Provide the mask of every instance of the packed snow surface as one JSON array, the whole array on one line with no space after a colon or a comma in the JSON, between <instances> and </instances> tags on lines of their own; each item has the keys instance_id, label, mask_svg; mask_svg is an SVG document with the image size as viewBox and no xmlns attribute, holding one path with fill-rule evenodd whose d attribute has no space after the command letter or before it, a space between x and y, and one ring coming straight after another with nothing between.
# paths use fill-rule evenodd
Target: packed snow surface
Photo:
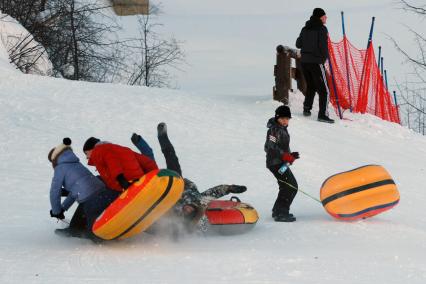
<instances>
[{"instance_id":1,"label":"packed snow surface","mask_svg":"<svg viewBox=\"0 0 426 284\"><path fill-rule=\"evenodd\" d=\"M266 123L278 105L269 95L232 96L225 93L220 96L118 85L77 82L23 74L0 67L0 157L0 181L2 192L0 203L0 283L324 283L331 284L388 283L426 283L426 221L424 216L426 173L426 138L409 130L368 115L345 114L346 120L339 120L333 125L316 122L316 110L311 118L302 117L302 94L291 94L293 116L289 128L292 150L300 152L301 158L291 167L302 190L318 199L321 183L331 175L367 164L383 165L394 179L401 193L401 203L390 211L366 220L351 222L337 221L327 214L320 203L300 193L296 197L291 210L298 219L293 223L275 223L271 217L271 209L277 193L276 181L266 168L263 147L266 131ZM89 240L56 236L52 231L65 225L49 217L49 188L53 172L47 157L49 150L59 144L63 137L72 137L75 154L86 164L82 149L85 140L92 136L131 147L130 137L133 131L141 134L153 147L160 167L166 167L156 137L156 125L162 121L168 123L168 132L179 156L184 176L196 182L200 190L223 183L245 184L249 190L238 197L257 208L261 218L254 229L246 234L230 236L192 234L173 240L169 236L142 234L131 239L95 244ZM69 221L76 206L65 214Z\"/></svg>"}]
</instances>

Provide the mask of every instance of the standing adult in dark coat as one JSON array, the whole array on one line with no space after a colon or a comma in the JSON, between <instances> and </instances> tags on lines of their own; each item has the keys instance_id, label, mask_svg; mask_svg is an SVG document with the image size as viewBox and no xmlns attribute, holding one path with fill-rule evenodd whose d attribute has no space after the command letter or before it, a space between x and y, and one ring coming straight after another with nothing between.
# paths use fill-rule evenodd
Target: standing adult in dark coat
<instances>
[{"instance_id":1,"label":"standing adult in dark coat","mask_svg":"<svg viewBox=\"0 0 426 284\"><path fill-rule=\"evenodd\" d=\"M303 28L296 42L296 47L301 49L301 61L303 73L306 79L307 85L307 89L304 104L304 110L303 114L306 116L310 116L315 94L317 92L319 96L319 104L318 121L330 123L334 123L334 120L330 119L328 115L328 102L329 92L324 64L329 57L328 48L328 31L325 26L327 19L327 17L324 10L320 8L315 8L312 15Z\"/></svg>"}]
</instances>

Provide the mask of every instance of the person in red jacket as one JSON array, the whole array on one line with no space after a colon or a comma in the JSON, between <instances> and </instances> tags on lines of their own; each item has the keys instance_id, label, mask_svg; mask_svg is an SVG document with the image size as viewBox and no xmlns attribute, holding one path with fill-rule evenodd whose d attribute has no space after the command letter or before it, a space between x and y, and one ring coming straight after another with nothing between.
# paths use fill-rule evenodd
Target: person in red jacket
<instances>
[{"instance_id":1,"label":"person in red jacket","mask_svg":"<svg viewBox=\"0 0 426 284\"><path fill-rule=\"evenodd\" d=\"M134 152L129 148L103 141L94 137L90 137L85 143L83 147L83 151L88 159L88 165L95 166L101 177L108 187L117 191L124 191L135 181L150 171L158 169L158 167L155 161L144 155Z\"/></svg>"}]
</instances>

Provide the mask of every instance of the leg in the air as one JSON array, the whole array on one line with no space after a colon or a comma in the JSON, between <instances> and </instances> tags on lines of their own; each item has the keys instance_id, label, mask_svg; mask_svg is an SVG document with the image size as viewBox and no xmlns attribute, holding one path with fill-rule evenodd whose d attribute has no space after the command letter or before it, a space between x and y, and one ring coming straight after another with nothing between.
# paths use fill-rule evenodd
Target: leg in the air
<instances>
[{"instance_id":1,"label":"leg in the air","mask_svg":"<svg viewBox=\"0 0 426 284\"><path fill-rule=\"evenodd\" d=\"M162 122L163 123L159 123L157 127L158 139L160 146L166 161L167 168L176 172L180 175L182 175L182 171L180 166L179 161L174 148L168 137L167 132L167 127L166 123Z\"/></svg>"},{"instance_id":2,"label":"leg in the air","mask_svg":"<svg viewBox=\"0 0 426 284\"><path fill-rule=\"evenodd\" d=\"M132 143L136 146L141 153L142 154L150 158L155 161L155 159L154 154L152 149L146 141L139 135L135 133L133 133L131 139Z\"/></svg>"},{"instance_id":3,"label":"leg in the air","mask_svg":"<svg viewBox=\"0 0 426 284\"><path fill-rule=\"evenodd\" d=\"M200 194L202 195L201 196L205 198L205 197L209 198L208 197L216 199L220 198L228 194L229 193L227 185L221 185L208 189Z\"/></svg>"},{"instance_id":4,"label":"leg in the air","mask_svg":"<svg viewBox=\"0 0 426 284\"><path fill-rule=\"evenodd\" d=\"M228 194L232 193L236 193L236 194L245 192L247 190L246 186L236 185L218 185L205 191L201 193L202 196L209 197L213 197L216 199L220 198Z\"/></svg>"}]
</instances>

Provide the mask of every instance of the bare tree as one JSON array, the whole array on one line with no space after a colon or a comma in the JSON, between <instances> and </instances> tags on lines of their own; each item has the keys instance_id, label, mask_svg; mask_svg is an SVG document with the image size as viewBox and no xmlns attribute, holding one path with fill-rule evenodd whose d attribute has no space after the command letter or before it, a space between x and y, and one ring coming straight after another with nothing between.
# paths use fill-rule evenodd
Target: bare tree
<instances>
[{"instance_id":1,"label":"bare tree","mask_svg":"<svg viewBox=\"0 0 426 284\"><path fill-rule=\"evenodd\" d=\"M56 74L67 79L103 82L104 81L109 81L107 74L113 71L121 62L119 43L114 34L120 28L115 23L113 19L108 17L104 12L110 6L102 6L96 2L69 0L58 0L47 2L46 7L47 14L45 22L46 27L45 32L39 35L43 42L49 43L46 47L54 67Z\"/></svg>"},{"instance_id":2,"label":"bare tree","mask_svg":"<svg viewBox=\"0 0 426 284\"><path fill-rule=\"evenodd\" d=\"M179 69L180 64L184 62L184 54L180 42L173 38L163 38L156 30L162 26L157 20L160 13L158 6L151 5L148 15L138 16L139 37L120 41L117 34L120 28L113 18L109 17L107 12L111 6L104 1L86 0L0 0L0 9L18 20L46 50L53 65L53 75L74 80L80 80L102 82L125 82L132 85L140 85L158 87L170 87L171 80L170 68ZM16 61L26 53L16 54L12 58ZM18 47L26 44L20 43Z\"/></svg>"},{"instance_id":3,"label":"bare tree","mask_svg":"<svg viewBox=\"0 0 426 284\"><path fill-rule=\"evenodd\" d=\"M8 52L11 63L24 73L29 73L45 75L51 75L51 73L37 68L42 65L46 65L47 58L46 51L42 45L34 39L31 33L34 29L34 24L37 20L38 14L42 8L43 4L43 1L35 0L0 0L0 12L5 13L0 19L3 27L16 25L16 21L25 23L28 27L31 27L31 31L27 31L23 29L1 30L1 39ZM9 14L13 16L13 18L9 17Z\"/></svg>"},{"instance_id":4,"label":"bare tree","mask_svg":"<svg viewBox=\"0 0 426 284\"><path fill-rule=\"evenodd\" d=\"M414 82L407 79L403 84L397 82L397 87L399 91L402 102L399 106L400 106L400 113L404 124L408 126L408 128L412 129L424 135L426 134L426 87L420 85L422 84L417 81Z\"/></svg>"},{"instance_id":5,"label":"bare tree","mask_svg":"<svg viewBox=\"0 0 426 284\"><path fill-rule=\"evenodd\" d=\"M37 19L40 12L43 11L46 0L0 0L0 10L5 14L9 15L15 19L23 25L29 32L33 34L36 28L35 22L37 22Z\"/></svg>"},{"instance_id":6,"label":"bare tree","mask_svg":"<svg viewBox=\"0 0 426 284\"><path fill-rule=\"evenodd\" d=\"M184 53L181 47L181 43L173 38L167 39L161 38L155 29L163 25L155 21L160 13L158 6L151 6L148 15L138 16L139 37L135 40L128 46L135 56L132 56L133 62L129 63L132 70L128 77L127 83L131 85L139 85L155 87L170 87L170 82L171 76L167 68L172 68L179 69L179 65L184 63Z\"/></svg>"},{"instance_id":7,"label":"bare tree","mask_svg":"<svg viewBox=\"0 0 426 284\"><path fill-rule=\"evenodd\" d=\"M405 57L408 62L413 68L413 74L408 74L410 78L406 78L404 83L397 82L398 89L403 102L400 106L400 110L403 115L402 119L408 127L424 135L426 126L425 122L426 116L426 36L415 30L409 27L406 28L412 33L417 49L417 54L413 55L404 50L394 38L391 38L395 46ZM420 6L414 5L405 0L400 0L401 6L407 12L415 14L422 18L426 19L426 5Z\"/></svg>"},{"instance_id":8,"label":"bare tree","mask_svg":"<svg viewBox=\"0 0 426 284\"><path fill-rule=\"evenodd\" d=\"M19 21L34 37L37 42L44 46L53 65L54 75L74 80L99 81L97 82L111 81L115 71L122 63L120 48L120 43L114 35L121 28L106 14L111 5L103 5L104 2L79 0L0 0L0 9Z\"/></svg>"},{"instance_id":9,"label":"bare tree","mask_svg":"<svg viewBox=\"0 0 426 284\"><path fill-rule=\"evenodd\" d=\"M16 67L24 73L39 73L34 69L36 69L37 63L41 58L45 52L45 49L40 44L36 42L29 32L27 35L14 39L8 38L6 44L10 60L10 63L14 64Z\"/></svg>"}]
</instances>

